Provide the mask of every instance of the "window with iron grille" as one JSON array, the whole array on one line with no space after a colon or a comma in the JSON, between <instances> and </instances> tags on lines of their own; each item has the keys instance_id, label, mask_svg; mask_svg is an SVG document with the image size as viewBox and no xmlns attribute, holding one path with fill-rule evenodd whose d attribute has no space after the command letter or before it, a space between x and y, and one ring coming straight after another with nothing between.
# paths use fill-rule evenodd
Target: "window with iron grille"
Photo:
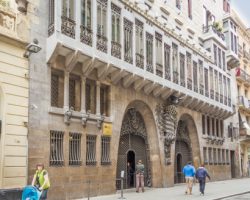
<instances>
[{"instance_id":1,"label":"window with iron grille","mask_svg":"<svg viewBox=\"0 0 250 200\"><path fill-rule=\"evenodd\" d=\"M163 69L162 60L163 62L162 55L162 35L157 32L155 32L155 43L156 59L156 75L161 76L159 77L163 77Z\"/></svg>"},{"instance_id":2,"label":"window with iron grille","mask_svg":"<svg viewBox=\"0 0 250 200\"><path fill-rule=\"evenodd\" d=\"M129 63L132 64L133 62L133 57L132 53L133 45L133 23L127 19L125 17L124 20L124 60Z\"/></svg>"},{"instance_id":3,"label":"window with iron grille","mask_svg":"<svg viewBox=\"0 0 250 200\"><path fill-rule=\"evenodd\" d=\"M74 20L74 18L75 16L74 17L75 12L74 14L74 9L75 1L73 0L63 0L62 6L62 10L63 16L69 18L69 19Z\"/></svg>"},{"instance_id":4,"label":"window with iron grille","mask_svg":"<svg viewBox=\"0 0 250 200\"><path fill-rule=\"evenodd\" d=\"M218 164L222 164L221 151L221 149L218 149Z\"/></svg>"},{"instance_id":5,"label":"window with iron grille","mask_svg":"<svg viewBox=\"0 0 250 200\"><path fill-rule=\"evenodd\" d=\"M219 131L219 121L220 120L216 119L216 136L219 137L220 136Z\"/></svg>"},{"instance_id":6,"label":"window with iron grille","mask_svg":"<svg viewBox=\"0 0 250 200\"><path fill-rule=\"evenodd\" d=\"M217 155L217 149L215 148L213 148L213 161L214 165L217 165L218 164Z\"/></svg>"},{"instance_id":7,"label":"window with iron grille","mask_svg":"<svg viewBox=\"0 0 250 200\"><path fill-rule=\"evenodd\" d=\"M199 86L200 94L204 94L204 77L203 79L204 76L203 67L203 63L200 59L199 61Z\"/></svg>"},{"instance_id":8,"label":"window with iron grille","mask_svg":"<svg viewBox=\"0 0 250 200\"><path fill-rule=\"evenodd\" d=\"M225 53L226 52L222 51L222 64L224 72L226 69L226 64L225 57Z\"/></svg>"},{"instance_id":9,"label":"window with iron grille","mask_svg":"<svg viewBox=\"0 0 250 200\"><path fill-rule=\"evenodd\" d=\"M197 69L197 63L195 62L193 62L193 79L194 79L193 83L193 87L195 92L198 92L198 81L197 76L198 78Z\"/></svg>"},{"instance_id":10,"label":"window with iron grille","mask_svg":"<svg viewBox=\"0 0 250 200\"><path fill-rule=\"evenodd\" d=\"M69 84L69 107L76 111L80 111L81 109L81 86L80 77L74 76L75 75L70 75Z\"/></svg>"},{"instance_id":11,"label":"window with iron grille","mask_svg":"<svg viewBox=\"0 0 250 200\"><path fill-rule=\"evenodd\" d=\"M87 138L86 143L87 141L86 149L87 147L86 152L86 165L96 165L96 136L94 135L87 135Z\"/></svg>"},{"instance_id":12,"label":"window with iron grille","mask_svg":"<svg viewBox=\"0 0 250 200\"><path fill-rule=\"evenodd\" d=\"M205 147L203 147L203 152L204 164L207 164L208 162L207 152L207 148Z\"/></svg>"},{"instance_id":13,"label":"window with iron grille","mask_svg":"<svg viewBox=\"0 0 250 200\"><path fill-rule=\"evenodd\" d=\"M144 27L143 22L139 21L141 20L135 19L135 25L136 37L135 35L136 39L136 66L143 69L144 67L144 39L143 41L144 35L143 31Z\"/></svg>"},{"instance_id":14,"label":"window with iron grille","mask_svg":"<svg viewBox=\"0 0 250 200\"><path fill-rule=\"evenodd\" d=\"M220 136L223 137L224 135L224 121L222 120L220 120Z\"/></svg>"},{"instance_id":15,"label":"window with iron grille","mask_svg":"<svg viewBox=\"0 0 250 200\"><path fill-rule=\"evenodd\" d=\"M171 80L171 75L170 60L170 49L171 47L165 43L164 46L164 57L165 73L165 79L170 80Z\"/></svg>"},{"instance_id":16,"label":"window with iron grille","mask_svg":"<svg viewBox=\"0 0 250 200\"><path fill-rule=\"evenodd\" d=\"M100 36L105 36L106 38L107 30L107 24L106 26L107 18L107 0L97 0L97 35Z\"/></svg>"},{"instance_id":17,"label":"window with iron grille","mask_svg":"<svg viewBox=\"0 0 250 200\"><path fill-rule=\"evenodd\" d=\"M57 107L61 108L63 107L63 103L64 85L64 80L63 73L59 71L52 71L51 76L51 106L53 107Z\"/></svg>"},{"instance_id":18,"label":"window with iron grille","mask_svg":"<svg viewBox=\"0 0 250 200\"><path fill-rule=\"evenodd\" d=\"M181 86L185 87L186 86L185 81L185 55L184 55L180 53L179 57L180 55L180 82Z\"/></svg>"},{"instance_id":19,"label":"window with iron grille","mask_svg":"<svg viewBox=\"0 0 250 200\"><path fill-rule=\"evenodd\" d=\"M211 121L212 125L212 135L215 136L215 119L214 118L210 119L213 121Z\"/></svg>"},{"instance_id":20,"label":"window with iron grille","mask_svg":"<svg viewBox=\"0 0 250 200\"><path fill-rule=\"evenodd\" d=\"M226 164L225 155L225 149L222 149L222 164Z\"/></svg>"},{"instance_id":21,"label":"window with iron grille","mask_svg":"<svg viewBox=\"0 0 250 200\"><path fill-rule=\"evenodd\" d=\"M172 43L172 62L173 78L173 82L178 84L179 73L178 70L179 72L178 67L178 46L176 44Z\"/></svg>"},{"instance_id":22,"label":"window with iron grille","mask_svg":"<svg viewBox=\"0 0 250 200\"><path fill-rule=\"evenodd\" d=\"M69 135L69 165L80 165L82 164L81 157L81 133L74 133L70 132Z\"/></svg>"},{"instance_id":23,"label":"window with iron grille","mask_svg":"<svg viewBox=\"0 0 250 200\"><path fill-rule=\"evenodd\" d=\"M54 32L54 22L55 14L54 10L55 12L55 7L54 0L49 0L49 17L48 30L48 34L49 36L53 34Z\"/></svg>"},{"instance_id":24,"label":"window with iron grille","mask_svg":"<svg viewBox=\"0 0 250 200\"><path fill-rule=\"evenodd\" d=\"M101 164L103 165L107 165L111 164L110 155L110 143L111 139L112 138L103 136L102 138L101 136Z\"/></svg>"},{"instance_id":25,"label":"window with iron grille","mask_svg":"<svg viewBox=\"0 0 250 200\"><path fill-rule=\"evenodd\" d=\"M89 29L90 31L91 29L92 20L91 16L92 12L91 5L91 0L81 0L82 4L81 11L81 25L85 26L84 27Z\"/></svg>"},{"instance_id":26,"label":"window with iron grille","mask_svg":"<svg viewBox=\"0 0 250 200\"><path fill-rule=\"evenodd\" d=\"M213 164L212 155L212 148L208 148L208 152L209 160L209 164Z\"/></svg>"},{"instance_id":27,"label":"window with iron grille","mask_svg":"<svg viewBox=\"0 0 250 200\"><path fill-rule=\"evenodd\" d=\"M110 86L104 85L102 84L100 88L100 108L101 114L106 116L110 116L110 108L109 110L110 106Z\"/></svg>"},{"instance_id":28,"label":"window with iron grille","mask_svg":"<svg viewBox=\"0 0 250 200\"><path fill-rule=\"evenodd\" d=\"M214 72L215 86L215 100L218 101L219 101L219 87L218 76L218 72L216 71Z\"/></svg>"},{"instance_id":29,"label":"window with iron grille","mask_svg":"<svg viewBox=\"0 0 250 200\"><path fill-rule=\"evenodd\" d=\"M151 72L152 74L153 72L153 35L152 35L147 32L146 33L146 67L147 71Z\"/></svg>"},{"instance_id":30,"label":"window with iron grille","mask_svg":"<svg viewBox=\"0 0 250 200\"><path fill-rule=\"evenodd\" d=\"M208 97L209 97L209 90L208 77L208 70L206 67L204 70L205 76L204 74L205 80L205 96Z\"/></svg>"},{"instance_id":31,"label":"window with iron grille","mask_svg":"<svg viewBox=\"0 0 250 200\"><path fill-rule=\"evenodd\" d=\"M50 165L53 166L62 166L64 163L63 146L63 144L64 132L60 131L51 130L50 133Z\"/></svg>"},{"instance_id":32,"label":"window with iron grille","mask_svg":"<svg viewBox=\"0 0 250 200\"><path fill-rule=\"evenodd\" d=\"M206 116L204 115L202 115L202 132L204 136L206 133Z\"/></svg>"},{"instance_id":33,"label":"window with iron grille","mask_svg":"<svg viewBox=\"0 0 250 200\"><path fill-rule=\"evenodd\" d=\"M95 81L88 79L86 81L86 111L91 112L89 113L95 114L96 112L96 86Z\"/></svg>"},{"instance_id":34,"label":"window with iron grille","mask_svg":"<svg viewBox=\"0 0 250 200\"><path fill-rule=\"evenodd\" d=\"M116 5L112 3L111 4L111 9L112 15L111 13L112 29L112 33L111 50L111 55L120 59L121 57L121 32L121 8Z\"/></svg>"}]
</instances>

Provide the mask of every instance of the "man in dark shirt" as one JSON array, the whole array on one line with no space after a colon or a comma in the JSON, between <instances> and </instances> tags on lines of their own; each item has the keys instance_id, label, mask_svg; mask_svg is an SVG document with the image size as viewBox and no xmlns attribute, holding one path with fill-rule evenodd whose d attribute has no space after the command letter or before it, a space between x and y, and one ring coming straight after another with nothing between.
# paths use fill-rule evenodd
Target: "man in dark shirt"
<instances>
[{"instance_id":1,"label":"man in dark shirt","mask_svg":"<svg viewBox=\"0 0 250 200\"><path fill-rule=\"evenodd\" d=\"M199 182L200 189L201 195L204 195L205 185L206 181L206 177L208 177L210 181L210 177L205 167L204 168L204 164L202 164L201 167L198 168L196 172L196 177Z\"/></svg>"}]
</instances>

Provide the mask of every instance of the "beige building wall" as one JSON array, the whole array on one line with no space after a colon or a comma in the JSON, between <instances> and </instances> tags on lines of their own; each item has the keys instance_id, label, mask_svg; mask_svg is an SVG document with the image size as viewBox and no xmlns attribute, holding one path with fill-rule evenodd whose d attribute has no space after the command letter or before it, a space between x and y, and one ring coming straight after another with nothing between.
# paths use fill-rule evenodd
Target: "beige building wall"
<instances>
[{"instance_id":1,"label":"beige building wall","mask_svg":"<svg viewBox=\"0 0 250 200\"><path fill-rule=\"evenodd\" d=\"M18 13L15 2L13 1L1 1L0 4L1 23L0 30L0 116L1 124L0 147L0 188L8 188L21 187L27 185L27 166L28 144L27 140L28 132L27 126L28 122L29 73L28 60L23 57L27 43L28 23L26 16Z\"/></svg>"}]
</instances>

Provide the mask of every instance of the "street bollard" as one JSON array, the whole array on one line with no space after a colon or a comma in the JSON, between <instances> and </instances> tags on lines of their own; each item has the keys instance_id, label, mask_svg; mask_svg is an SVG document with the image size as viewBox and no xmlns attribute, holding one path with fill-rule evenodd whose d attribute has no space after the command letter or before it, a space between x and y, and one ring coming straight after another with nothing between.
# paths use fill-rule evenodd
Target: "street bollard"
<instances>
[{"instance_id":1,"label":"street bollard","mask_svg":"<svg viewBox=\"0 0 250 200\"><path fill-rule=\"evenodd\" d=\"M123 197L123 180L125 179L121 178L121 197L118 198L121 199L125 199L127 198Z\"/></svg>"}]
</instances>

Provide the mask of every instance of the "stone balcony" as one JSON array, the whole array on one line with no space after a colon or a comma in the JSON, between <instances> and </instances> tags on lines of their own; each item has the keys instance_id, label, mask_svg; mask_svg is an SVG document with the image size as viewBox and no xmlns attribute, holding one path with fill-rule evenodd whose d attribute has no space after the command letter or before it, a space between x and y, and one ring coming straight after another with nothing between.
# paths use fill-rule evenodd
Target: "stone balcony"
<instances>
[{"instance_id":1,"label":"stone balcony","mask_svg":"<svg viewBox=\"0 0 250 200\"><path fill-rule=\"evenodd\" d=\"M237 68L236 69L236 79L240 82L244 84L246 86L250 86L250 75L245 72L244 70L239 67Z\"/></svg>"},{"instance_id":2,"label":"stone balcony","mask_svg":"<svg viewBox=\"0 0 250 200\"><path fill-rule=\"evenodd\" d=\"M200 94L199 91L204 89L197 85L191 86L192 80L188 81L186 76L184 80L180 80L180 74L169 74L163 69L164 65L157 63L148 63L146 55L134 54L125 54L123 44L114 43L109 36L106 37L97 35L96 23L94 19L92 29L90 27L86 28L82 26L79 19L65 23L63 21L64 19L58 14L55 17L55 31L47 38L47 61L51 67L59 56L65 57L65 65L68 71L70 71L77 66L82 72L85 77L92 73L96 73L98 80L108 80L115 85L119 83L126 88L130 87L139 92L139 91L149 95L166 100L169 96L174 95L181 98L180 105L199 112L219 118L226 118L234 113L231 103L226 105L215 100L204 94ZM143 16L152 23L151 27L145 26L145 32L152 32L152 26L154 26L166 33L172 38L173 42L180 43L187 49L190 49L197 54L209 60L208 58L192 45L188 44L173 32L162 25L151 17ZM135 11L135 15L147 15L143 13L136 7L132 7L131 2L126 5ZM60 13L61 2L56 0L57 13ZM73 29L64 28L62 24ZM122 35L121 41L124 40ZM94 10L94 17L96 11ZM133 45L135 46L135 40ZM211 60L211 66L213 65Z\"/></svg>"},{"instance_id":3,"label":"stone balcony","mask_svg":"<svg viewBox=\"0 0 250 200\"><path fill-rule=\"evenodd\" d=\"M210 26L205 26L201 27L203 28L203 38L204 42L209 40L213 40L215 41L225 48L226 48L225 36L224 35L222 32L217 30L213 25L208 25Z\"/></svg>"}]
</instances>

